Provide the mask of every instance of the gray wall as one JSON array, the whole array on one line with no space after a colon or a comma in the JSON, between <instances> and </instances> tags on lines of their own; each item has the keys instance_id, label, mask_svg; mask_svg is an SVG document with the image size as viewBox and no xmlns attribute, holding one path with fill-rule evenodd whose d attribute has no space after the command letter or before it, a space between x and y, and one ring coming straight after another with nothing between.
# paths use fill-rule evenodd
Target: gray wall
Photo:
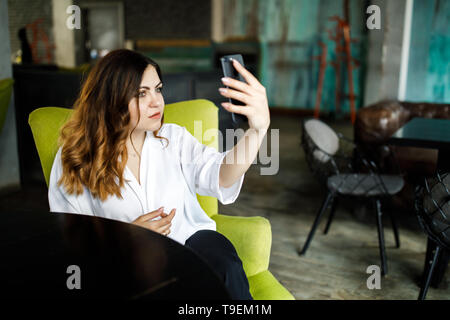
<instances>
[{"instance_id":1,"label":"gray wall","mask_svg":"<svg viewBox=\"0 0 450 320\"><path fill-rule=\"evenodd\" d=\"M17 35L19 29L33 22L37 19L43 18L41 26L48 38L50 43L53 43L53 33L52 0L7 0L8 4L9 24L10 29L9 33L11 44L11 52L15 53L16 51L20 49L20 42ZM38 45L38 56L45 59L45 47L41 40ZM27 30L28 41L31 43L33 39L33 33ZM42 62L48 62L46 59Z\"/></svg>"},{"instance_id":2,"label":"gray wall","mask_svg":"<svg viewBox=\"0 0 450 320\"><path fill-rule=\"evenodd\" d=\"M134 40L141 39L165 39L169 38L184 39L202 38L209 39L211 35L211 0L123 0L124 5L125 27L125 38ZM117 0L100 0L94 2L117 2ZM91 2L95 1L77 0L73 3Z\"/></svg>"},{"instance_id":3,"label":"gray wall","mask_svg":"<svg viewBox=\"0 0 450 320\"><path fill-rule=\"evenodd\" d=\"M13 99L12 97L4 126L0 136L0 193L10 187L14 189L20 187L20 178L17 146L16 125ZM11 54L8 23L8 19L7 0L0 0L0 43L2 44L0 47L0 79L12 77L12 71L10 59Z\"/></svg>"},{"instance_id":4,"label":"gray wall","mask_svg":"<svg viewBox=\"0 0 450 320\"><path fill-rule=\"evenodd\" d=\"M123 0L125 22L125 39L137 40L142 39L166 39L170 38L181 39L201 38L206 39L210 38L211 32L211 0L166 0L162 1L152 0ZM17 35L18 30L37 19L42 18L42 28L49 40L50 44L54 44L54 17L52 13L53 7L53 0L7 0L8 6L11 46L11 51L15 54L20 48L20 42ZM54 51L52 61L46 60L44 44L41 40L38 44L38 55L43 63L56 63ZM74 4L100 2L118 2L118 0L73 0ZM27 30L28 39L31 44L33 38L32 31ZM61 13L61 18L65 20L68 16L64 9Z\"/></svg>"}]
</instances>

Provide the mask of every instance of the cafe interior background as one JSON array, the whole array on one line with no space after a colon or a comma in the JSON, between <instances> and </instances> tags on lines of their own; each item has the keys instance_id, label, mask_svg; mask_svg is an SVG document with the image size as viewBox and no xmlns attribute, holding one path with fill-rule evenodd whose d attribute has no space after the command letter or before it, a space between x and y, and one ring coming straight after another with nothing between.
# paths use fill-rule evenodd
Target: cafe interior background
<instances>
[{"instance_id":1,"label":"cafe interior background","mask_svg":"<svg viewBox=\"0 0 450 320\"><path fill-rule=\"evenodd\" d=\"M32 110L49 106L71 108L84 75L95 61L113 49L130 48L152 58L161 66L164 79L166 104L193 99L208 99L219 108L219 131L236 128L229 113L219 106L224 100L218 91L222 74L219 57L229 54L242 53L246 66L266 88L271 115L271 129L279 129L279 147L272 156L280 158L277 174L263 176L260 169L268 164L256 163L247 172L239 198L232 205L219 205L219 213L235 216L262 216L270 221L272 238L269 269L277 280L297 299L418 299L430 257L426 257L428 240L436 229L423 226L420 213L414 205L416 186L439 171L437 148L395 144L391 138L394 133L414 118L450 119L450 0L164 0L83 1L76 0L0 0L0 91L0 212L48 211L47 188L28 119ZM333 141L340 140L342 149L345 142L337 132L352 140L377 167L376 174L389 174L398 178L399 183L384 194L381 218L369 190L352 197L339 196L339 204L324 201L332 188L336 194L346 194L323 173L334 157ZM432 280L426 299L450 299L448 259L440 264L440 279ZM450 208L441 202L441 233L436 236L442 252L447 253L449 242L445 235L450 223ZM321 219L307 251L301 253L318 213L335 209L331 226L325 226L329 212ZM81 28L72 29L65 25L72 12L65 10L73 4L81 8ZM370 287L371 266L381 266L383 253L387 267L378 286ZM351 173L371 176L362 164ZM24 45L24 34L29 45L29 52ZM440 186L450 186L444 178ZM276 141L268 135L269 144ZM424 218L425 224L435 220Z\"/></svg>"}]
</instances>

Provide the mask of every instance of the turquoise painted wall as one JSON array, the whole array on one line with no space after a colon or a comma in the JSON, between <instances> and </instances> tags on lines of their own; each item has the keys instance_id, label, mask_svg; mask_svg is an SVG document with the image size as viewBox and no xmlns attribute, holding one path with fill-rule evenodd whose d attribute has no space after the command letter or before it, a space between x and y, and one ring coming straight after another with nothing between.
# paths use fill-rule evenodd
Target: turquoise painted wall
<instances>
[{"instance_id":1,"label":"turquoise painted wall","mask_svg":"<svg viewBox=\"0 0 450 320\"><path fill-rule=\"evenodd\" d=\"M344 0L229 0L224 2L226 15L230 17L225 23L225 28L227 36L243 37L248 36L258 38L260 42L261 58L258 78L267 89L270 106L278 106L292 108L313 109L315 104L317 83L319 74L319 61L312 58L320 54L319 41L325 42L328 46L328 62L334 61L334 42L328 39L327 29L334 29L335 23L329 20L330 16L338 15L343 18L344 14L343 10ZM352 55L361 61L361 67L353 71L355 93L358 95L357 107L361 105L365 60L365 41L366 1L358 0L350 0L349 5L351 29L351 36L360 41L351 45ZM335 110L335 73L332 66L328 64L325 74L321 110L330 111ZM341 109L345 114L349 109L349 103L342 99ZM257 20L251 15L251 10L257 10ZM347 83L347 78L341 77L341 83Z\"/></svg>"},{"instance_id":2,"label":"turquoise painted wall","mask_svg":"<svg viewBox=\"0 0 450 320\"><path fill-rule=\"evenodd\" d=\"M406 100L434 102L450 103L450 0L414 0L413 14L410 51L408 67L408 72L406 92Z\"/></svg>"}]
</instances>

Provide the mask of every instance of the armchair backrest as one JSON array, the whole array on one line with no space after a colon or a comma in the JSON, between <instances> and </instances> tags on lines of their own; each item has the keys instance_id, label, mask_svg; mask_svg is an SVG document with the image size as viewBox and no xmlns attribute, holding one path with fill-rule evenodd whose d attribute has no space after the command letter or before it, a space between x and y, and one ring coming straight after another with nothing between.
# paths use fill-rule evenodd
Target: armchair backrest
<instances>
[{"instance_id":1,"label":"armchair backrest","mask_svg":"<svg viewBox=\"0 0 450 320\"><path fill-rule=\"evenodd\" d=\"M218 108L210 101L202 99L193 100L180 102L166 105L164 112L164 123L174 123L183 126L203 144L213 147L218 151ZM48 187L50 174L54 159L58 149L57 142L62 125L69 119L72 113L72 109L56 107L45 107L37 109L30 113L28 122L31 128L46 182ZM218 206L217 199L213 197L197 195L197 198L204 211L210 216L218 213ZM210 130L208 136L209 140L202 140L203 134L208 129L215 129Z\"/></svg>"}]
</instances>

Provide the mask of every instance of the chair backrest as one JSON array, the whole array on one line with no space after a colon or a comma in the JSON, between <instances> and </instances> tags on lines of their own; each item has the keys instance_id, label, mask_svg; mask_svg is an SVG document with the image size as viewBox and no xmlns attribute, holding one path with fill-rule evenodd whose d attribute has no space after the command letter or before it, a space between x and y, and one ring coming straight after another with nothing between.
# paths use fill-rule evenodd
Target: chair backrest
<instances>
[{"instance_id":1,"label":"chair backrest","mask_svg":"<svg viewBox=\"0 0 450 320\"><path fill-rule=\"evenodd\" d=\"M164 123L174 123L184 127L202 143L218 150L218 108L210 101L202 99L193 100L180 102L166 105L164 112ZM31 128L46 182L48 187L50 174L54 159L58 149L57 142L62 125L69 119L72 113L72 109L56 107L45 107L37 109L30 113L28 122ZM197 195L197 198L204 211L210 216L218 213L218 204L217 199L213 197ZM212 134L208 134L209 140L202 140L203 133L207 130Z\"/></svg>"},{"instance_id":2,"label":"chair backrest","mask_svg":"<svg viewBox=\"0 0 450 320\"><path fill-rule=\"evenodd\" d=\"M302 121L302 145L308 165L313 172L319 179L322 183L326 183L326 179L334 172L333 166L329 163L331 158L339 149L339 138L333 129L323 122L316 119L306 119Z\"/></svg>"},{"instance_id":3,"label":"chair backrest","mask_svg":"<svg viewBox=\"0 0 450 320\"><path fill-rule=\"evenodd\" d=\"M309 136L312 141L317 147L314 151L314 156L318 161L326 163L330 159L329 155L334 155L338 151L339 147L339 139L337 135L333 129L323 122L319 120L315 119L307 119L304 124L305 129L305 133Z\"/></svg>"},{"instance_id":4,"label":"chair backrest","mask_svg":"<svg viewBox=\"0 0 450 320\"><path fill-rule=\"evenodd\" d=\"M442 246L450 250L450 173L441 173L437 172L435 176L424 180L424 185L417 189L416 198L416 211L421 226L430 238Z\"/></svg>"},{"instance_id":5,"label":"chair backrest","mask_svg":"<svg viewBox=\"0 0 450 320\"><path fill-rule=\"evenodd\" d=\"M1 133L6 117L9 104L12 93L13 86L14 80L9 78L5 79L0 80L0 133Z\"/></svg>"}]
</instances>

